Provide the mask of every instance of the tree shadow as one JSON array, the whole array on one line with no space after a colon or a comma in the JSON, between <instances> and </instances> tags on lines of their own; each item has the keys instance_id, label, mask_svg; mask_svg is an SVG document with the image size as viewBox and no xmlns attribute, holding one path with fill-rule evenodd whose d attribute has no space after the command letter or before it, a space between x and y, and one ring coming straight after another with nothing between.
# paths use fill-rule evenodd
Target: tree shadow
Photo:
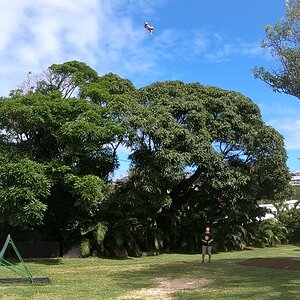
<instances>
[{"instance_id":1,"label":"tree shadow","mask_svg":"<svg viewBox=\"0 0 300 300\"><path fill-rule=\"evenodd\" d=\"M205 278L211 281L211 285L205 286L205 290L208 294L211 286L214 294L219 295L225 292L224 299L261 299L295 299L297 295L300 295L300 283L299 272L279 269L275 269L245 266L238 264L244 259L229 260L231 259L215 260L211 264L207 263L203 264L199 261L170 263L170 264L151 265L147 268L139 270L132 270L128 269L111 275L125 290L132 289L139 289L149 287L154 284L156 278L162 277L171 278L188 277ZM182 295L187 294L189 299L199 299L199 290L196 292L190 291L181 292L177 295ZM185 299L185 297L178 297L174 295L176 299Z\"/></svg>"},{"instance_id":2,"label":"tree shadow","mask_svg":"<svg viewBox=\"0 0 300 300\"><path fill-rule=\"evenodd\" d=\"M31 280L28 278L0 278L0 284L10 284L8 285L15 284L47 284L45 285L51 284L51 282L50 278L46 277L35 277Z\"/></svg>"},{"instance_id":3,"label":"tree shadow","mask_svg":"<svg viewBox=\"0 0 300 300\"><path fill-rule=\"evenodd\" d=\"M299 242L295 242L290 245L292 245L296 247L297 247L297 249L293 249L293 251L300 251L300 243Z\"/></svg>"},{"instance_id":4,"label":"tree shadow","mask_svg":"<svg viewBox=\"0 0 300 300\"><path fill-rule=\"evenodd\" d=\"M28 259L28 258L24 260L26 264L27 263L34 264L50 265L60 265L64 264L63 259L61 258L36 258Z\"/></svg>"}]
</instances>

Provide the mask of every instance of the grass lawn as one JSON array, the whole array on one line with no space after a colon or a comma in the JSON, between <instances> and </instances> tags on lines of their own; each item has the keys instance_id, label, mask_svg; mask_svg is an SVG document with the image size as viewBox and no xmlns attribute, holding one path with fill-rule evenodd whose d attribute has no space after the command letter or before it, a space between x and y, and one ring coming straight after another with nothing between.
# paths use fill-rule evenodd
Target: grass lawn
<instances>
[{"instance_id":1,"label":"grass lawn","mask_svg":"<svg viewBox=\"0 0 300 300\"><path fill-rule=\"evenodd\" d=\"M26 284L0 284L0 299L95 299L115 299L128 294L127 299L237 299L300 299L300 272L240 265L238 262L250 258L265 257L292 257L300 260L300 245L288 245L277 247L216 254L212 257L214 262L201 264L199 255L167 254L153 257L133 258L122 260L92 258L82 259L63 259L26 262L34 277L50 277L52 285ZM138 298L129 296L134 292L157 286L157 278L167 278L176 282L177 279L199 280L206 279L206 285L197 288L182 290L162 298L154 296L150 298L145 297ZM14 276L1 266L0 270L1 278Z\"/></svg>"}]
</instances>

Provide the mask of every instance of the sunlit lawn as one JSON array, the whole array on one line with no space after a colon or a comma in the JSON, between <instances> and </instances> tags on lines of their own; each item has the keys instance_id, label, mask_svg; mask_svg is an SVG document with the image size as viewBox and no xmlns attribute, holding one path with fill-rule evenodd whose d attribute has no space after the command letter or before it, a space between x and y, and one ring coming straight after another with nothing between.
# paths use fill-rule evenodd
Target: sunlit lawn
<instances>
[{"instance_id":1,"label":"sunlit lawn","mask_svg":"<svg viewBox=\"0 0 300 300\"><path fill-rule=\"evenodd\" d=\"M255 257L294 257L300 260L300 246L289 245L267 248L217 254L213 256L213 262L201 264L199 255L167 254L151 257L133 258L122 260L92 258L84 259L66 259L47 261L26 262L34 277L50 277L52 285L24 284L16 284L12 285L0 284L0 299L115 299L131 291L153 286L156 278L161 277L176 278L180 277L199 278L208 278L211 283L205 287L192 290L185 290L173 295L173 299L300 299L300 272L244 266L238 264L239 261ZM14 276L1 266L0 273L2 278Z\"/></svg>"}]
</instances>

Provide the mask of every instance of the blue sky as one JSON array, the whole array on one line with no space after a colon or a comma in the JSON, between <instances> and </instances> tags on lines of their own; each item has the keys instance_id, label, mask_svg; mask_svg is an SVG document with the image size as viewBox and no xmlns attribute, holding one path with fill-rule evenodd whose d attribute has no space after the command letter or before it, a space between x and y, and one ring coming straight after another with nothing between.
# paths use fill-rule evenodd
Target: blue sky
<instances>
[{"instance_id":1,"label":"blue sky","mask_svg":"<svg viewBox=\"0 0 300 300\"><path fill-rule=\"evenodd\" d=\"M292 171L300 169L300 134L300 102L296 97L275 93L260 81L253 78L251 71L255 66L275 67L276 63L266 50L259 48L259 43L264 37L264 27L268 24L273 24L284 15L284 0L253 0L249 1L235 0L78 0L2 0L0 15L1 36L0 43L0 95L5 96L25 78L28 72L39 73L53 63L60 63L75 59L85 62L102 74L113 72L131 80L138 88L157 81L177 79L186 82L198 82L240 92L253 100L260 107L264 121L278 130L284 137L289 158L288 165ZM116 177L126 174L126 151L120 151L121 165ZM156 28L151 36L142 26L146 20Z\"/></svg>"}]
</instances>

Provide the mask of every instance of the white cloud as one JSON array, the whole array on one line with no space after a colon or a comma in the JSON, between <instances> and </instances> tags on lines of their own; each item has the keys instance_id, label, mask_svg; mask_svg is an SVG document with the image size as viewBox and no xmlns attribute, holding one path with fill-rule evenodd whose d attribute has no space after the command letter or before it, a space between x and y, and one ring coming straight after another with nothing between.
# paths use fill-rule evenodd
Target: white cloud
<instances>
[{"instance_id":1,"label":"white cloud","mask_svg":"<svg viewBox=\"0 0 300 300\"><path fill-rule=\"evenodd\" d=\"M274 119L269 121L268 123L277 130L283 135L285 139L285 143L287 150L300 150L300 118L281 118L279 119Z\"/></svg>"},{"instance_id":2,"label":"white cloud","mask_svg":"<svg viewBox=\"0 0 300 300\"><path fill-rule=\"evenodd\" d=\"M112 71L122 73L140 71L145 72L152 64L150 58L142 57L142 53L145 49L144 41L147 36L142 25L134 23L133 15L139 14L140 18L144 18L156 8L164 4L165 0L140 1L126 0L112 0L108 1L94 0L39 0L6 0L1 2L0 19L1 30L0 49L0 77L1 83L0 94L5 95L19 83L28 71L39 72L46 68L53 63L58 63L75 59L83 61L95 68L101 73Z\"/></svg>"},{"instance_id":3,"label":"white cloud","mask_svg":"<svg viewBox=\"0 0 300 300\"><path fill-rule=\"evenodd\" d=\"M228 42L225 36L218 33L213 33L202 28L189 31L181 31L170 28L156 28L153 37L142 27L145 20L151 21L154 11L171 0L42 0L2 0L0 14L1 37L0 42L0 96L5 96L23 80L29 71L39 73L53 63L60 63L71 60L82 60L95 69L101 74L109 72L113 72L128 78L136 78L137 83L145 74L149 80L159 80L167 74L172 77L167 67L161 63L162 59L168 64L176 65L178 61L187 60L191 62L195 59L212 63L227 61L236 55L249 56L255 56L262 55L263 50L259 48L258 43L247 43L242 41Z\"/></svg>"},{"instance_id":4,"label":"white cloud","mask_svg":"<svg viewBox=\"0 0 300 300\"><path fill-rule=\"evenodd\" d=\"M205 56L209 61L218 63L232 60L238 56L242 56L250 58L257 57L268 57L268 52L264 49L260 47L258 42L246 42L239 40L222 44L220 46L219 43L224 40L222 38L221 40L219 35L214 35L215 39L216 46L212 49L211 53L206 54Z\"/></svg>"},{"instance_id":5,"label":"white cloud","mask_svg":"<svg viewBox=\"0 0 300 300\"><path fill-rule=\"evenodd\" d=\"M259 43L247 43L243 42L239 45L239 48L238 52L245 56L251 57L262 56L266 56L268 52L264 49L260 47Z\"/></svg>"}]
</instances>

